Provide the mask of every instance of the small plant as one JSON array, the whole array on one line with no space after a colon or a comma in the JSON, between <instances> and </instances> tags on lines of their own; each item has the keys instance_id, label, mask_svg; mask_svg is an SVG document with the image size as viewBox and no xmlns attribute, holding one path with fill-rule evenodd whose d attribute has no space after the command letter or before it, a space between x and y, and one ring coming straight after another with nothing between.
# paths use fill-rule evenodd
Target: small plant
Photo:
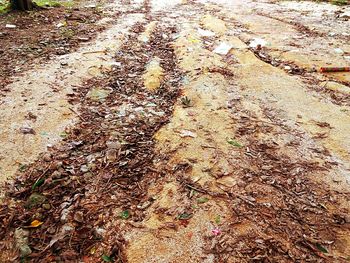
<instances>
[{"instance_id":1,"label":"small plant","mask_svg":"<svg viewBox=\"0 0 350 263\"><path fill-rule=\"evenodd\" d=\"M0 0L0 14L4 14L8 12L9 10L10 12L11 6L10 8L10 4L9 2Z\"/></svg>"},{"instance_id":2,"label":"small plant","mask_svg":"<svg viewBox=\"0 0 350 263\"><path fill-rule=\"evenodd\" d=\"M70 39L74 37L75 33L72 29L63 28L61 31L61 35L66 39Z\"/></svg>"},{"instance_id":3,"label":"small plant","mask_svg":"<svg viewBox=\"0 0 350 263\"><path fill-rule=\"evenodd\" d=\"M331 2L332 4L341 6L345 5L349 5L350 3L348 0L331 0Z\"/></svg>"},{"instance_id":4,"label":"small plant","mask_svg":"<svg viewBox=\"0 0 350 263\"><path fill-rule=\"evenodd\" d=\"M190 99L186 96L181 98L181 102L184 108L190 107L192 106L192 102L191 99Z\"/></svg>"},{"instance_id":5,"label":"small plant","mask_svg":"<svg viewBox=\"0 0 350 263\"><path fill-rule=\"evenodd\" d=\"M244 146L235 140L233 139L228 139L227 141L229 144L239 148L243 147Z\"/></svg>"}]
</instances>

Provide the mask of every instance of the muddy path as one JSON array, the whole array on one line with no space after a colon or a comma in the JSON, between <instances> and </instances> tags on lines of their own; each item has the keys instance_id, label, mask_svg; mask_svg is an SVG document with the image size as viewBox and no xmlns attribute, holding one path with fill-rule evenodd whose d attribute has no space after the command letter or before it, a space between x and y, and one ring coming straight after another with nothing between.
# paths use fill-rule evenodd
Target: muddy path
<instances>
[{"instance_id":1,"label":"muddy path","mask_svg":"<svg viewBox=\"0 0 350 263\"><path fill-rule=\"evenodd\" d=\"M57 91L43 108L44 114L30 125L37 134L11 134L12 144L2 141L8 159L6 178L16 174L13 181L8 180L3 192L6 196L0 209L1 261L55 262L346 262L350 257L349 179L350 159L349 130L349 73L321 74L317 68L326 65L339 66L348 63L347 21L341 23L331 15L345 13L347 8L303 2L299 4L287 3L220 1L176 1L169 5L162 1L115 1L111 6L120 9L115 24L97 36L96 40L63 58L67 63L63 69L58 64L50 63L36 73L28 71L25 85L14 86L5 98L19 109L18 120L4 108L0 111L7 117L4 128L18 130L17 125L34 105L43 99L37 85L48 91L55 85ZM44 131L65 136L52 136L50 147L46 147L47 141L36 139ZM27 159L29 165L16 172L12 165L17 158ZM15 97L31 89L32 100L16 102ZM304 15L300 25L292 21L299 15ZM254 40L263 41L261 47L253 46ZM332 53L335 47L344 53ZM48 73L53 79L44 78ZM306 11L313 8L319 12Z\"/></svg>"}]
</instances>

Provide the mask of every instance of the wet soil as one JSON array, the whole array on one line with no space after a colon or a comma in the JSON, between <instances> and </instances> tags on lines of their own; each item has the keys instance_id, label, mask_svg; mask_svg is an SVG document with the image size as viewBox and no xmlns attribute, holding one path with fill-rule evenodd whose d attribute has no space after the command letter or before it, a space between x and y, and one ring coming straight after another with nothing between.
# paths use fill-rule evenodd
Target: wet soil
<instances>
[{"instance_id":1,"label":"wet soil","mask_svg":"<svg viewBox=\"0 0 350 263\"><path fill-rule=\"evenodd\" d=\"M315 23L315 13L305 13L306 4L296 7L284 3L220 1L184 1L167 6L161 1L115 1L114 7L122 7L124 27L116 26L100 34L96 42L69 55L67 59L80 60L83 53L93 54L88 65L73 63L70 69L81 68L73 79L77 84L68 93L58 92L63 100L74 110L75 122L65 129L62 142L54 142L46 151L39 148L32 157L35 161L16 173L15 179L6 183L0 213L1 260L5 262L17 261L40 262L347 262L350 254L349 184L350 146L348 141L349 119L348 74L320 74L317 69L320 65L346 63L346 54L328 55L335 45L347 50L344 35L332 39L325 32L329 27L310 29ZM324 19L337 26L337 34L346 28L327 13L321 4ZM301 27L289 21L298 12L305 15ZM262 47L253 47L249 44L258 36L270 44ZM311 56L303 57L315 51L315 40L322 40L323 47ZM223 54L216 50L223 43L231 47ZM297 55L290 55L295 43L299 45ZM290 39L301 35L303 37L291 44ZM273 19L283 9L282 19ZM36 136L26 129L26 136ZM104 55L96 55L102 48ZM333 13L344 9L334 8Z\"/></svg>"}]
</instances>

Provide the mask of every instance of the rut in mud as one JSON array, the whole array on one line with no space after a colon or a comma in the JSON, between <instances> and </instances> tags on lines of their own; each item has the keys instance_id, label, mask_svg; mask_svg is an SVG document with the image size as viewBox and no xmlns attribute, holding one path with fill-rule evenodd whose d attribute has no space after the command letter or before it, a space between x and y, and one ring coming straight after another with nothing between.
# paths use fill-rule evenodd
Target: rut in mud
<instances>
[{"instance_id":1,"label":"rut in mud","mask_svg":"<svg viewBox=\"0 0 350 263\"><path fill-rule=\"evenodd\" d=\"M255 34L240 19L244 20L237 10L233 15L226 6L189 0L163 11L162 1L145 1L136 9L124 10L125 14L143 14L123 38L123 42L116 52L114 68L102 76L88 79L74 89L74 94L69 95L70 102L77 107L77 122L66 130L64 139L44 153L6 186L6 195L0 208L0 249L5 252L0 256L0 261L59 262L342 262L349 260L349 207L350 197L345 176L348 170L349 155L344 137L347 130L348 113L339 110L349 107L349 95L327 92L316 94L310 92L327 78L309 70L298 61L276 60L276 50L250 48L246 40ZM233 44L226 55L217 54L214 49L222 42ZM266 19L254 14L251 19ZM343 76L336 76L334 80L340 82Z\"/></svg>"}]
</instances>

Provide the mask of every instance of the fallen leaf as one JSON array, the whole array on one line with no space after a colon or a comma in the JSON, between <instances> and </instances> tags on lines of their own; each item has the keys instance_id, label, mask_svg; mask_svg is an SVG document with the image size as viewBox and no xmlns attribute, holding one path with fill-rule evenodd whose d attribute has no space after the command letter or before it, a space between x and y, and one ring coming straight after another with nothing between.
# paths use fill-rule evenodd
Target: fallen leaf
<instances>
[{"instance_id":1,"label":"fallen leaf","mask_svg":"<svg viewBox=\"0 0 350 263\"><path fill-rule=\"evenodd\" d=\"M197 199L197 203L201 204L204 203L208 202L209 200L209 199L205 197L202 197Z\"/></svg>"},{"instance_id":2,"label":"fallen leaf","mask_svg":"<svg viewBox=\"0 0 350 263\"><path fill-rule=\"evenodd\" d=\"M38 220L35 220L31 222L30 227L34 228L38 227L44 223Z\"/></svg>"},{"instance_id":3,"label":"fallen leaf","mask_svg":"<svg viewBox=\"0 0 350 263\"><path fill-rule=\"evenodd\" d=\"M101 257L103 261L108 262L113 262L111 257L110 257L106 255L102 255Z\"/></svg>"},{"instance_id":4,"label":"fallen leaf","mask_svg":"<svg viewBox=\"0 0 350 263\"><path fill-rule=\"evenodd\" d=\"M184 213L180 214L177 218L180 220L186 220L191 218L192 216L192 214L187 213Z\"/></svg>"},{"instance_id":5,"label":"fallen leaf","mask_svg":"<svg viewBox=\"0 0 350 263\"><path fill-rule=\"evenodd\" d=\"M317 249L321 251L323 253L328 253L328 250L321 245L322 244L316 243L316 245Z\"/></svg>"},{"instance_id":6,"label":"fallen leaf","mask_svg":"<svg viewBox=\"0 0 350 263\"><path fill-rule=\"evenodd\" d=\"M40 178L33 184L32 189L33 190L34 190L38 187L42 185L45 181L45 179L44 178Z\"/></svg>"}]
</instances>

